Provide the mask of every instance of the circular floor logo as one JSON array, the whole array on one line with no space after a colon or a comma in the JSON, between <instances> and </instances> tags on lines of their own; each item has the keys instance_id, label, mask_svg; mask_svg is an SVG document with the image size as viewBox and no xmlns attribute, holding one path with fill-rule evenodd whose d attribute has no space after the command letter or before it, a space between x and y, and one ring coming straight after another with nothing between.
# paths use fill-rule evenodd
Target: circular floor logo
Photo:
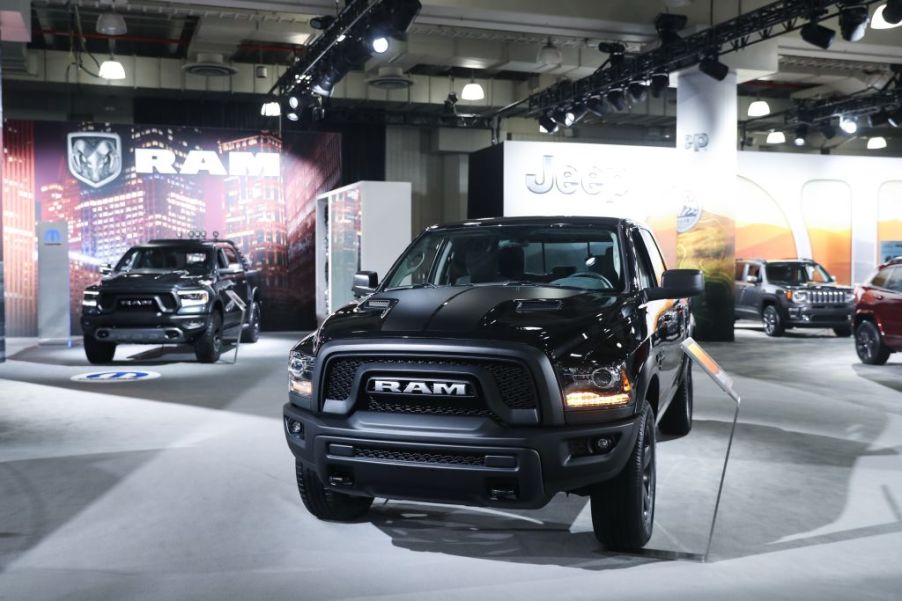
<instances>
[{"instance_id":1,"label":"circular floor logo","mask_svg":"<svg viewBox=\"0 0 902 601\"><path fill-rule=\"evenodd\" d=\"M76 375L71 377L71 381L84 382L96 382L100 383L123 382L129 382L159 378L161 374L157 372L149 371L125 370L119 370L115 371L106 371L92 372Z\"/></svg>"}]
</instances>

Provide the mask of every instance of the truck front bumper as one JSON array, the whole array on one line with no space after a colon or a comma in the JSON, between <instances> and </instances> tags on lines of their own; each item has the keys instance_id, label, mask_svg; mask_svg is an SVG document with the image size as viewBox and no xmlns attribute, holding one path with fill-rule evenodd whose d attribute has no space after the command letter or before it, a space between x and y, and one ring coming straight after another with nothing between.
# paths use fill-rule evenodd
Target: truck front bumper
<instances>
[{"instance_id":1,"label":"truck front bumper","mask_svg":"<svg viewBox=\"0 0 902 601\"><path fill-rule=\"evenodd\" d=\"M851 317L853 309L852 305L837 307L824 307L802 305L786 307L784 317L785 325L792 327L809 328L830 328L851 327Z\"/></svg>"},{"instance_id":2,"label":"truck front bumper","mask_svg":"<svg viewBox=\"0 0 902 601\"><path fill-rule=\"evenodd\" d=\"M82 315L81 322L83 333L101 341L138 344L171 344L191 342L207 328L210 318L208 314L183 315L167 314L157 315L118 313L99 314L101 315Z\"/></svg>"},{"instance_id":3,"label":"truck front bumper","mask_svg":"<svg viewBox=\"0 0 902 601\"><path fill-rule=\"evenodd\" d=\"M315 472L329 489L353 495L482 506L541 508L558 492L579 490L612 478L622 471L634 446L638 430L638 418L590 426L506 427L482 418L390 414L359 411L347 416L315 415L289 403L284 406L284 425L289 446L298 461Z\"/></svg>"}]
</instances>

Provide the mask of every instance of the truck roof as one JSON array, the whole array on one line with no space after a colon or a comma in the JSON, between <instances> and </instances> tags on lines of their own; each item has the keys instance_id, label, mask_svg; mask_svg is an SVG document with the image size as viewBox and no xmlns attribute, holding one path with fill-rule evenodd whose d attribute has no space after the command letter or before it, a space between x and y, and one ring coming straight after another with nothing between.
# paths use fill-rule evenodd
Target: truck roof
<instances>
[{"instance_id":1,"label":"truck roof","mask_svg":"<svg viewBox=\"0 0 902 601\"><path fill-rule=\"evenodd\" d=\"M165 246L179 245L184 246L197 247L202 246L207 247L217 243L223 243L237 246L232 240L223 239L209 240L203 239L181 238L173 239L153 239L146 243L137 245L142 247Z\"/></svg>"},{"instance_id":2,"label":"truck roof","mask_svg":"<svg viewBox=\"0 0 902 601\"><path fill-rule=\"evenodd\" d=\"M617 226L623 224L630 224L635 222L625 218L603 217L571 216L526 216L522 217L500 217L484 218L433 225L428 229L450 229L485 226L524 225L534 225L538 226L549 225Z\"/></svg>"}]
</instances>

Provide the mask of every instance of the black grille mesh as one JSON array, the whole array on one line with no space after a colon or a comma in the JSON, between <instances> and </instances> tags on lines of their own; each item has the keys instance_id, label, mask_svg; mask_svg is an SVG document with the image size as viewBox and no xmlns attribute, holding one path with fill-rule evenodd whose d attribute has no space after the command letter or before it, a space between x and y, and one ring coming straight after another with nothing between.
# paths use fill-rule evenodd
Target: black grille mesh
<instances>
[{"instance_id":1,"label":"black grille mesh","mask_svg":"<svg viewBox=\"0 0 902 601\"><path fill-rule=\"evenodd\" d=\"M435 399L425 403L420 399L411 400L397 397L386 400L370 397L367 401L367 410L379 412L461 416L498 418L495 414L479 402L464 403L460 401L448 401Z\"/></svg>"},{"instance_id":2,"label":"black grille mesh","mask_svg":"<svg viewBox=\"0 0 902 601\"><path fill-rule=\"evenodd\" d=\"M532 409L537 407L537 398L533 381L525 366L514 362L485 359L416 359L384 357L371 360L375 363L391 365L417 367L429 366L437 368L463 366L477 366L486 370L494 379L503 403L511 409ZM356 371L366 361L356 358L337 358L329 363L325 390L326 398L344 400L350 397Z\"/></svg>"},{"instance_id":3,"label":"black grille mesh","mask_svg":"<svg viewBox=\"0 0 902 601\"><path fill-rule=\"evenodd\" d=\"M435 452L423 450L399 449L393 449L363 446L354 446L354 457L375 460L430 464L481 466L485 465L485 456L478 454L451 452Z\"/></svg>"}]
</instances>

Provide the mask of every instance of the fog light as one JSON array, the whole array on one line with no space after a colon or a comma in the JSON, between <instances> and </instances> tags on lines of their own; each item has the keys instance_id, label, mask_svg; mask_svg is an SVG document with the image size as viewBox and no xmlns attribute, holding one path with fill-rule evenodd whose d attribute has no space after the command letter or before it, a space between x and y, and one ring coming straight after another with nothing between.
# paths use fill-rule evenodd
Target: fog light
<instances>
[{"instance_id":1,"label":"fog light","mask_svg":"<svg viewBox=\"0 0 902 601\"><path fill-rule=\"evenodd\" d=\"M185 322L184 327L187 329L195 329L203 327L206 324L202 321L190 321L186 323Z\"/></svg>"},{"instance_id":2,"label":"fog light","mask_svg":"<svg viewBox=\"0 0 902 601\"><path fill-rule=\"evenodd\" d=\"M606 453L614 447L615 441L614 437L601 437L594 440L592 446L593 450L598 453Z\"/></svg>"},{"instance_id":3,"label":"fog light","mask_svg":"<svg viewBox=\"0 0 902 601\"><path fill-rule=\"evenodd\" d=\"M286 427L289 435L295 438L303 438L303 424L299 421L290 418L286 418Z\"/></svg>"}]
</instances>

